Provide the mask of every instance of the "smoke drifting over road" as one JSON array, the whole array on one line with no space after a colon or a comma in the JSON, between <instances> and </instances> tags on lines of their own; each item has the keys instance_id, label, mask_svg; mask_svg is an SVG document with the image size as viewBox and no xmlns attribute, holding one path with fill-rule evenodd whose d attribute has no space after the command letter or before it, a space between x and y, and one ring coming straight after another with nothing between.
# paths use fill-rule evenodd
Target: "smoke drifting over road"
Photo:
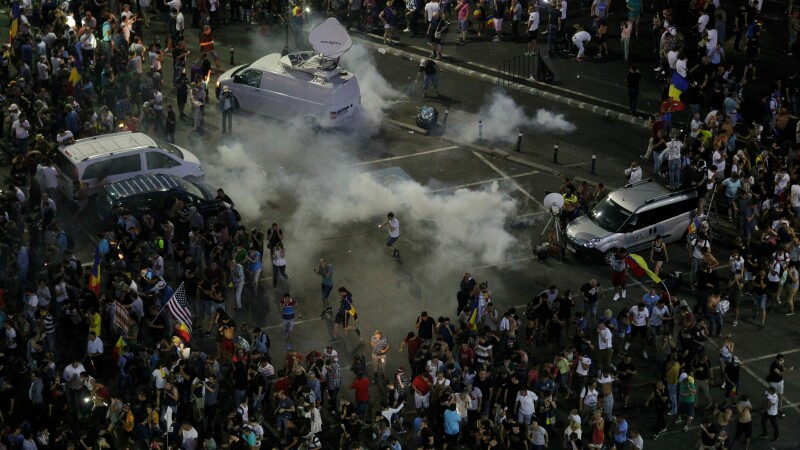
<instances>
[{"instance_id":1,"label":"smoke drifting over road","mask_svg":"<svg viewBox=\"0 0 800 450\"><path fill-rule=\"evenodd\" d=\"M261 134L218 150L222 164L208 168L208 182L224 187L244 217L263 217L280 223L291 234L293 263L309 264L319 257L325 240L359 235L374 254L385 238L385 231L376 227L388 211L394 211L401 221L404 248L409 252L425 255L424 263L414 263L430 275L441 273L441 267L466 267L503 261L518 244L506 227L517 208L516 201L496 183L482 190L466 189L437 193L416 181L401 181L389 186L377 179L364 167L357 167L356 150L369 147L380 127L379 123L385 112L401 96L375 69L370 54L358 44L342 59L342 67L356 68L362 93L362 113L349 130L324 130L313 132L300 126L267 121L259 128Z\"/></svg>"},{"instance_id":2,"label":"smoke drifting over road","mask_svg":"<svg viewBox=\"0 0 800 450\"><path fill-rule=\"evenodd\" d=\"M516 103L514 99L503 92L495 91L489 97L477 116L483 122L482 131L484 140L492 142L499 142L512 143L516 141L519 130L529 130L556 133L573 133L577 128L574 124L566 120L563 114L559 114L543 109L538 109L534 117L529 117L521 106ZM480 136L479 128L474 123L463 123L455 127L459 134L468 142L475 142L479 140Z\"/></svg>"}]
</instances>

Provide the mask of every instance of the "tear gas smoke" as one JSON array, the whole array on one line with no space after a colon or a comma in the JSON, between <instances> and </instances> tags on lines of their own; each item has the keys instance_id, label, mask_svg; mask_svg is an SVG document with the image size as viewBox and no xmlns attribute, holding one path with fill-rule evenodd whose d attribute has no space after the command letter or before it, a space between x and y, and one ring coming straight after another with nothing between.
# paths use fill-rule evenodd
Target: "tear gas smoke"
<instances>
[{"instance_id":1,"label":"tear gas smoke","mask_svg":"<svg viewBox=\"0 0 800 450\"><path fill-rule=\"evenodd\" d=\"M467 142L474 142L479 140L479 130L477 124L477 120L482 120L483 139L489 141L512 143L516 141L519 130L530 129L546 132L569 133L576 131L576 126L565 119L563 114L559 114L543 109L538 109L534 117L528 117L523 108L504 92L494 91L476 116L476 123L468 123L462 122L454 126L458 135L462 136Z\"/></svg>"},{"instance_id":2,"label":"tear gas smoke","mask_svg":"<svg viewBox=\"0 0 800 450\"><path fill-rule=\"evenodd\" d=\"M403 181L388 185L372 176L364 166L355 167L357 150L376 145L380 119L393 102L400 99L400 95L376 70L370 54L363 46L355 45L342 59L342 66L357 72L362 96L362 112L348 130L322 130L311 133L300 125L258 121L257 134L241 135L242 143L221 146L217 151L218 164L207 166L208 182L222 187L234 200L246 223L251 224L254 216L278 222L291 234L293 262L304 263L303 259L318 258L323 246L320 240L340 237L355 228L357 234L378 233L374 221L383 219L388 211L394 211L401 222L402 238L408 246L425 254L424 269L437 275L456 266L466 267L503 261L520 245L506 226L517 210L517 202L496 183L481 189L463 189L437 193L416 181ZM385 238L368 236L369 242L377 244ZM518 121L529 120L518 107Z\"/></svg>"}]
</instances>

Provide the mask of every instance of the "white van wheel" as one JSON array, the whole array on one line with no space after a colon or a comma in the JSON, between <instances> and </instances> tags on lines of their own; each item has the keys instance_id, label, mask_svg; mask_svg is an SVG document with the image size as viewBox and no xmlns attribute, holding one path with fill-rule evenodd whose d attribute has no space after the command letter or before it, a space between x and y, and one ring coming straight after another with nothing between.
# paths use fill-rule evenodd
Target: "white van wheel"
<instances>
[{"instance_id":1,"label":"white van wheel","mask_svg":"<svg viewBox=\"0 0 800 450\"><path fill-rule=\"evenodd\" d=\"M316 131L320 128L319 120L317 117L310 115L306 115L302 117L302 124L303 128L309 131Z\"/></svg>"},{"instance_id":2,"label":"white van wheel","mask_svg":"<svg viewBox=\"0 0 800 450\"><path fill-rule=\"evenodd\" d=\"M603 257L605 264L610 266L611 264L612 259L617 252L618 248L612 248L605 252Z\"/></svg>"}]
</instances>

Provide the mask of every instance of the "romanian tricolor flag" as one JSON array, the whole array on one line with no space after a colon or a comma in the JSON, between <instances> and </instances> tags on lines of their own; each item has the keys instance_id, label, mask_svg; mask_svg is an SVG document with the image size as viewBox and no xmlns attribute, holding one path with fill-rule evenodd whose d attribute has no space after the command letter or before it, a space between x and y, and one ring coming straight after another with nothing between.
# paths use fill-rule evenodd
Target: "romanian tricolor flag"
<instances>
[{"instance_id":1,"label":"romanian tricolor flag","mask_svg":"<svg viewBox=\"0 0 800 450\"><path fill-rule=\"evenodd\" d=\"M478 328L477 324L478 316L478 297L476 297L470 314L467 323L467 328L471 331L476 331Z\"/></svg>"},{"instance_id":2,"label":"romanian tricolor flag","mask_svg":"<svg viewBox=\"0 0 800 450\"><path fill-rule=\"evenodd\" d=\"M175 327L175 334L180 338L183 343L188 344L191 338L191 331L185 323L179 322Z\"/></svg>"},{"instance_id":3,"label":"romanian tricolor flag","mask_svg":"<svg viewBox=\"0 0 800 450\"><path fill-rule=\"evenodd\" d=\"M112 351L112 357L115 364L117 364L120 358L123 353L123 349L127 344L124 338L120 335Z\"/></svg>"},{"instance_id":4,"label":"romanian tricolor flag","mask_svg":"<svg viewBox=\"0 0 800 450\"><path fill-rule=\"evenodd\" d=\"M699 216L695 216L690 222L689 226L688 227L688 234L692 234L696 232L700 227L702 223Z\"/></svg>"},{"instance_id":5,"label":"romanian tricolor flag","mask_svg":"<svg viewBox=\"0 0 800 450\"><path fill-rule=\"evenodd\" d=\"M92 268L89 280L89 290L95 294L96 296L100 296L101 284L100 278L101 276L100 259L100 255L98 250L96 249L94 258L94 262Z\"/></svg>"},{"instance_id":6,"label":"romanian tricolor flag","mask_svg":"<svg viewBox=\"0 0 800 450\"><path fill-rule=\"evenodd\" d=\"M70 74L66 88L66 95L72 95L75 88L81 80L81 77L77 69L74 66Z\"/></svg>"},{"instance_id":7,"label":"romanian tricolor flag","mask_svg":"<svg viewBox=\"0 0 800 450\"><path fill-rule=\"evenodd\" d=\"M12 20L9 33L10 33L10 38L9 42L12 42L17 34L19 25L19 19L16 18Z\"/></svg>"},{"instance_id":8,"label":"romanian tricolor flag","mask_svg":"<svg viewBox=\"0 0 800 450\"><path fill-rule=\"evenodd\" d=\"M658 275L651 271L647 265L646 261L639 255L633 254L629 254L625 261L630 270L635 276L639 277L646 274L652 280L657 283L661 283L661 279Z\"/></svg>"}]
</instances>

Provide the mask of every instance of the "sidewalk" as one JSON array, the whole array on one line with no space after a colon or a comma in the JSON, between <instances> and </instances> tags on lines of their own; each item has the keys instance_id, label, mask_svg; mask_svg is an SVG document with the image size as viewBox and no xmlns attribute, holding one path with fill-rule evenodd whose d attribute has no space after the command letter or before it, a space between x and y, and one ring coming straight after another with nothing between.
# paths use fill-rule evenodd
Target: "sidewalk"
<instances>
[{"instance_id":1,"label":"sidewalk","mask_svg":"<svg viewBox=\"0 0 800 450\"><path fill-rule=\"evenodd\" d=\"M656 79L654 69L658 64L654 49L650 22L652 15L645 12L640 23L639 37L631 37L629 64L623 61L622 48L619 38L619 23L623 17L623 4L613 4L609 18L607 40L610 56L599 59L593 59L597 46L590 42L587 51L588 57L581 63L568 56L557 54L552 58L547 56L546 36L539 36L539 49L545 62L555 74L555 81L549 85L538 81L526 81L511 87L538 94L555 101L571 102L570 107L582 102L597 108L595 112L624 120L619 114L629 116L627 88L625 78L631 64L637 64L643 76L640 86L638 114L649 115L655 113L660 103L662 82ZM443 37L443 59L439 62L455 65L459 73L477 76L488 75L495 82L501 78L500 63L527 52L527 39L524 35L517 43L509 41L510 35L502 42L480 39L474 34L468 34L467 45L457 46L453 26ZM749 83L745 91L745 112L758 117L760 100L776 77L785 76L792 67L786 63L799 58L786 56L783 52L785 46L786 18L783 12L784 5L766 4L763 11L762 54L759 70L761 77ZM369 34L354 34L353 38L390 52L407 52L417 57L427 57L431 50L424 36L411 38L409 33L400 32L395 34L398 43L389 47L383 45L381 36ZM588 11L571 4L568 13L567 27L579 23L589 28L591 22ZM739 76L744 66L744 57L733 52L732 27L725 46L726 56L724 64L735 64ZM541 8L542 19L539 31L546 30L546 8ZM734 12L731 6L728 15L731 24ZM695 44L687 35L687 45ZM691 66L695 61L690 57Z\"/></svg>"}]
</instances>

